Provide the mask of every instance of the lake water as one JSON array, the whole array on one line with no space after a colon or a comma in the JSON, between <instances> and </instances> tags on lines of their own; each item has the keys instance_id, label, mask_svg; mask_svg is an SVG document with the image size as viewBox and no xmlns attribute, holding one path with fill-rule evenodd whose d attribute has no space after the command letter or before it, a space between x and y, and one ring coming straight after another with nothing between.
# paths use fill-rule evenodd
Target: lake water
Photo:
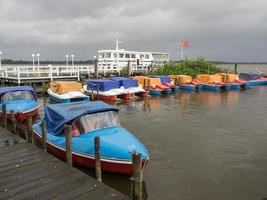
<instances>
[{"instance_id":1,"label":"lake water","mask_svg":"<svg viewBox=\"0 0 267 200\"><path fill-rule=\"evenodd\" d=\"M138 100L116 105L120 110L119 114L121 125L129 130L143 142L150 151L150 160L144 172L144 198L151 200L190 200L194 199L201 200L235 200L239 199L246 200L260 200L267 196L267 125L266 121L267 113L267 86L262 86L240 91L232 91L216 93L208 92L185 93L181 92L161 97L153 97L143 100ZM130 195L130 184L129 177L113 174L103 173L103 182L126 194ZM94 170L81 169L92 176ZM267 69L264 65L261 70Z\"/></svg>"}]
</instances>

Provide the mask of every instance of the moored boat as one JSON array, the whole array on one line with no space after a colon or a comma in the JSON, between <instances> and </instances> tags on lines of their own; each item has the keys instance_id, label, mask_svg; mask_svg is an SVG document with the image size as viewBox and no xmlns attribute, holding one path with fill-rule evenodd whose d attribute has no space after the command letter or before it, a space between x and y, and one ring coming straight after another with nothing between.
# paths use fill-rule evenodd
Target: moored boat
<instances>
[{"instance_id":1,"label":"moored boat","mask_svg":"<svg viewBox=\"0 0 267 200\"><path fill-rule=\"evenodd\" d=\"M162 76L156 75L158 76L151 76L149 77L156 78L160 78L161 84L166 86L170 88L171 90L175 91L179 90L179 86L175 85L175 82L171 80L169 76Z\"/></svg>"},{"instance_id":2,"label":"moored boat","mask_svg":"<svg viewBox=\"0 0 267 200\"><path fill-rule=\"evenodd\" d=\"M119 120L117 115L118 109L101 101L88 102L75 102L64 104L49 104L44 107L46 127L47 143L47 148L49 152L63 160L66 160L66 143L64 130L64 126L67 124L71 125L72 143L72 152L73 164L86 167L94 168L95 164L94 149L94 137L100 137L100 145L101 167L103 171L131 175L133 174L131 157L133 152L137 152L141 154L143 167L145 166L149 158L148 151L144 145L132 134L128 131L120 126ZM42 137L41 122L39 122L33 125L33 129L34 139L37 144L41 144Z\"/></svg>"},{"instance_id":3,"label":"moored boat","mask_svg":"<svg viewBox=\"0 0 267 200\"><path fill-rule=\"evenodd\" d=\"M50 99L56 102L63 103L67 103L77 101L88 101L89 99L89 97L82 93L82 86L80 83L73 81L53 81L55 82L50 82L50 87L47 91L48 94Z\"/></svg>"},{"instance_id":4,"label":"moored boat","mask_svg":"<svg viewBox=\"0 0 267 200\"><path fill-rule=\"evenodd\" d=\"M192 81L192 77L188 75L172 75L170 76L172 80L176 82L179 86L181 90L186 91L197 91L195 90L200 89L200 84L197 83Z\"/></svg>"},{"instance_id":5,"label":"moored boat","mask_svg":"<svg viewBox=\"0 0 267 200\"><path fill-rule=\"evenodd\" d=\"M221 76L221 81L228 85L230 85L230 89L237 90L243 88L241 89L245 88L245 81L239 80L239 78L238 74L233 74L221 73L216 74L220 76Z\"/></svg>"},{"instance_id":6,"label":"moored boat","mask_svg":"<svg viewBox=\"0 0 267 200\"><path fill-rule=\"evenodd\" d=\"M197 75L195 82L201 85L201 88L205 90L219 91L222 90L229 90L231 87L232 86L221 81L221 76L217 74L213 75L199 74L201 75Z\"/></svg>"},{"instance_id":7,"label":"moored boat","mask_svg":"<svg viewBox=\"0 0 267 200\"><path fill-rule=\"evenodd\" d=\"M109 79L111 80L120 82L119 83L119 86L124 88L126 92L128 92L131 96L146 97L148 96L148 92L144 89L138 85L138 81L136 80L123 77L113 77Z\"/></svg>"},{"instance_id":8,"label":"moored boat","mask_svg":"<svg viewBox=\"0 0 267 200\"><path fill-rule=\"evenodd\" d=\"M93 94L99 96L100 99L102 100L111 101L115 101L121 99L127 100L130 99L130 93L127 91L122 87L121 88L118 81L117 81L105 79L100 79L102 80L97 79L99 80L89 80L87 81L87 85L84 85L84 89L88 94L92 94L90 93L93 92Z\"/></svg>"},{"instance_id":9,"label":"moored boat","mask_svg":"<svg viewBox=\"0 0 267 200\"><path fill-rule=\"evenodd\" d=\"M0 88L0 110L2 114L2 104L6 104L6 109L8 117L10 117L10 112L13 110L15 114L16 119L21 122L25 120L26 120L28 115L34 116L38 114L38 108L39 106L37 102L37 95L33 88L29 86L19 86L15 87L4 87Z\"/></svg>"},{"instance_id":10,"label":"moored boat","mask_svg":"<svg viewBox=\"0 0 267 200\"><path fill-rule=\"evenodd\" d=\"M171 90L168 86L161 84L161 82L160 78L156 78L141 76L135 76L134 79L138 81L138 84L142 86L144 89L148 89L150 94L152 95L156 95L167 94L171 92Z\"/></svg>"},{"instance_id":11,"label":"moored boat","mask_svg":"<svg viewBox=\"0 0 267 200\"><path fill-rule=\"evenodd\" d=\"M253 86L262 85L266 85L267 83L267 78L262 76L261 74L249 73L241 73L239 74L239 78L242 82L243 80L247 86Z\"/></svg>"}]
</instances>

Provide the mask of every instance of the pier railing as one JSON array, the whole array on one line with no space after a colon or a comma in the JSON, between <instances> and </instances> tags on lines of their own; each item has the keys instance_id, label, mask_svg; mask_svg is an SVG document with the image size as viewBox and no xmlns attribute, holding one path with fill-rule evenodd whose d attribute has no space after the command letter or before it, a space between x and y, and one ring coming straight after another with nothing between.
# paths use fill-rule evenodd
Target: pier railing
<instances>
[{"instance_id":1,"label":"pier railing","mask_svg":"<svg viewBox=\"0 0 267 200\"><path fill-rule=\"evenodd\" d=\"M80 76L82 75L86 75L90 76L90 74L94 72L94 68L93 65L81 66L72 65L70 66L55 66L49 65L47 66L2 66L0 69L0 77L3 78L10 80L15 80L19 83L18 84L22 82L22 81L33 80L43 80L47 79L52 81L52 80L56 79L73 78L80 80Z\"/></svg>"}]
</instances>

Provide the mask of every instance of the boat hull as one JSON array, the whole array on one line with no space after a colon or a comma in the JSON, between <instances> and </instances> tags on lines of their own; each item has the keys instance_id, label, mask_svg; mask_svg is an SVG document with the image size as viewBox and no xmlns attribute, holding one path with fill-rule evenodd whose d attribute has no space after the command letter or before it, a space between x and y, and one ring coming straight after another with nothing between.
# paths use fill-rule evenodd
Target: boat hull
<instances>
[{"instance_id":1,"label":"boat hull","mask_svg":"<svg viewBox=\"0 0 267 200\"><path fill-rule=\"evenodd\" d=\"M180 89L182 90L191 91L195 91L197 88L197 86L192 84L182 84L184 85L180 85Z\"/></svg>"},{"instance_id":2,"label":"boat hull","mask_svg":"<svg viewBox=\"0 0 267 200\"><path fill-rule=\"evenodd\" d=\"M149 91L150 95L161 95L162 90L153 90L153 89Z\"/></svg>"},{"instance_id":3,"label":"boat hull","mask_svg":"<svg viewBox=\"0 0 267 200\"><path fill-rule=\"evenodd\" d=\"M267 79L265 80L258 80L248 81L245 83L247 86L251 86L266 85L267 83Z\"/></svg>"},{"instance_id":4,"label":"boat hull","mask_svg":"<svg viewBox=\"0 0 267 200\"><path fill-rule=\"evenodd\" d=\"M125 161L109 159L104 158L106 159L101 159L101 170L108 172L117 173L127 175L132 175L133 173L133 166L131 161ZM92 168L95 168L95 161L94 156L91 156L73 152L72 155L73 164L75 165ZM62 160L66 161L66 151L60 147L48 142L47 143L47 151ZM41 146L42 142L42 140L38 133L37 134L34 130L33 133L35 135L33 135L35 143L40 146ZM147 161L143 160L142 163L143 169L147 163Z\"/></svg>"}]
</instances>

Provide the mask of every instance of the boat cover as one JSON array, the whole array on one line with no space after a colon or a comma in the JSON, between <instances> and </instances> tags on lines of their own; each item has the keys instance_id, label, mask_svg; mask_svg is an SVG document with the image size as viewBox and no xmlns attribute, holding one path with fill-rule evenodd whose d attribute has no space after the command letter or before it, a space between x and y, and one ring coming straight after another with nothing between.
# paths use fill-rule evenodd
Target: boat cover
<instances>
[{"instance_id":1,"label":"boat cover","mask_svg":"<svg viewBox=\"0 0 267 200\"><path fill-rule=\"evenodd\" d=\"M261 78L261 75L259 74L254 73L256 74L253 73L240 73L239 76L240 79L247 81L255 80Z\"/></svg>"},{"instance_id":2,"label":"boat cover","mask_svg":"<svg viewBox=\"0 0 267 200\"><path fill-rule=\"evenodd\" d=\"M179 81L179 84L185 84L193 82L192 81L192 77L188 75L178 75L177 77Z\"/></svg>"},{"instance_id":3,"label":"boat cover","mask_svg":"<svg viewBox=\"0 0 267 200\"><path fill-rule=\"evenodd\" d=\"M59 94L64 94L70 92L76 91L80 91L82 89L82 85L79 83L75 81L52 81L54 82L50 82L50 87L52 91L53 92Z\"/></svg>"},{"instance_id":4,"label":"boat cover","mask_svg":"<svg viewBox=\"0 0 267 200\"><path fill-rule=\"evenodd\" d=\"M134 87L138 87L138 81L136 80L131 79L123 77L112 77L114 78L110 78L110 80L118 81L119 83L120 88L122 86L127 89L128 88Z\"/></svg>"},{"instance_id":5,"label":"boat cover","mask_svg":"<svg viewBox=\"0 0 267 200\"><path fill-rule=\"evenodd\" d=\"M31 92L33 96L35 99L36 101L37 99L37 95L33 88L30 86L18 86L14 87L1 87L0 90L0 98L5 94L9 92L23 91L27 91Z\"/></svg>"},{"instance_id":6,"label":"boat cover","mask_svg":"<svg viewBox=\"0 0 267 200\"><path fill-rule=\"evenodd\" d=\"M99 91L105 92L106 91L113 90L111 89L116 89L120 88L119 82L118 81L110 80L88 80L87 83L87 90L92 90L90 89L94 88L92 89L96 91L98 86L99 86Z\"/></svg>"},{"instance_id":7,"label":"boat cover","mask_svg":"<svg viewBox=\"0 0 267 200\"><path fill-rule=\"evenodd\" d=\"M171 81L170 77L168 76L149 76L152 78L160 78L160 80L162 84L166 83L170 83Z\"/></svg>"},{"instance_id":8,"label":"boat cover","mask_svg":"<svg viewBox=\"0 0 267 200\"><path fill-rule=\"evenodd\" d=\"M201 82L204 83L212 83L221 82L221 76L217 75L211 75L199 74L201 75L197 75L196 79Z\"/></svg>"},{"instance_id":9,"label":"boat cover","mask_svg":"<svg viewBox=\"0 0 267 200\"><path fill-rule=\"evenodd\" d=\"M45 115L46 127L49 132L54 135L57 135L61 133L64 129L65 124L72 122L72 121L81 116L94 113L108 111L118 111L118 109L101 101L96 101L92 102L75 102L63 104L49 104L45 105L44 109Z\"/></svg>"},{"instance_id":10,"label":"boat cover","mask_svg":"<svg viewBox=\"0 0 267 200\"><path fill-rule=\"evenodd\" d=\"M150 80L150 86L154 86L162 84L161 83L161 82L160 78L152 78L141 76L135 76L134 79L137 80L140 85L144 86L148 86L148 80Z\"/></svg>"}]
</instances>

